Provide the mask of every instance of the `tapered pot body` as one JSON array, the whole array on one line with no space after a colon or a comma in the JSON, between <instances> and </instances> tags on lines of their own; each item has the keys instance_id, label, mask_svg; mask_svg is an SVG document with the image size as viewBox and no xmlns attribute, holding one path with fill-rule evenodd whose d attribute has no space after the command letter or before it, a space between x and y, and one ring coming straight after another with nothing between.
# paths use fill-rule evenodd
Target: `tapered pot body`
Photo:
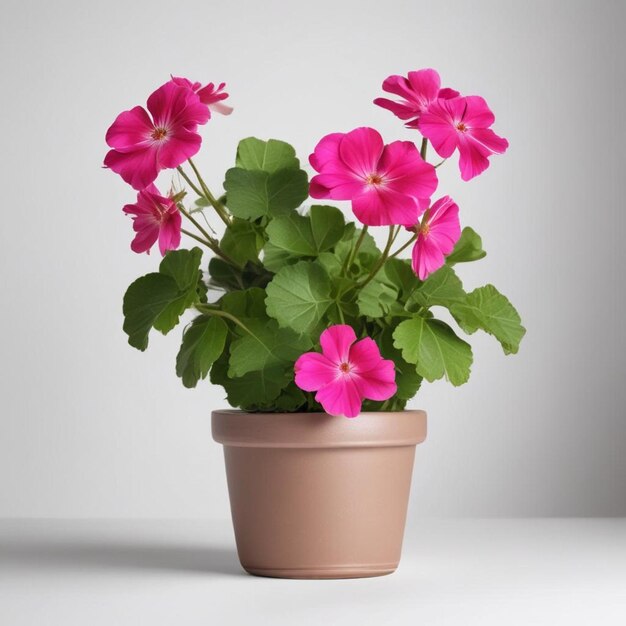
<instances>
[{"instance_id":1,"label":"tapered pot body","mask_svg":"<svg viewBox=\"0 0 626 626\"><path fill-rule=\"evenodd\" d=\"M400 559L416 444L426 437L426 414L422 411L384 412L363 413L353 420L319 413L266 414L224 410L212 412L213 439L223 444L232 516L239 558L244 569L254 575L290 578L348 578L384 575L395 571Z\"/></svg>"}]
</instances>

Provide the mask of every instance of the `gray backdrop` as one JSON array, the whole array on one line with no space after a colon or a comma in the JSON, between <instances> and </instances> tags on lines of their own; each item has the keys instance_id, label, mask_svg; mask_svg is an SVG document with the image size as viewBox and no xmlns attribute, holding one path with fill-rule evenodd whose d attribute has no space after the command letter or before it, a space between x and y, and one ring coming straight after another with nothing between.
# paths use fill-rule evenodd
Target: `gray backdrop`
<instances>
[{"instance_id":1,"label":"gray backdrop","mask_svg":"<svg viewBox=\"0 0 626 626\"><path fill-rule=\"evenodd\" d=\"M1 327L0 516L228 517L221 449L210 438L210 409L224 406L223 391L207 384L186 391L172 371L180 333L153 337L147 354L130 349L121 330L121 298L128 283L157 265L159 254L137 256L130 252L131 222L120 211L135 195L118 177L102 168L105 130L119 111L139 103L172 73L203 81L227 81L236 111L229 119L217 116L203 130L205 148L198 160L212 186L219 189L225 169L232 164L237 140L250 135L292 141L304 160L322 134L363 125L378 127L387 140L417 138L389 113L370 104L386 75L429 66L438 68L446 85L484 96L497 115L496 131L510 139L510 150L472 183L461 183L454 160L443 169L440 188L458 200L463 222L481 232L489 256L481 263L459 269L468 288L492 281L515 302L529 331L518 357L506 357L489 337L474 338L475 363L469 385L456 389L443 382L425 386L412 405L429 411L429 437L417 454L411 516L626 515L625 325L623 320L624 210L621 191L624 175L624 4L620 2L423 2L419 1L214 2L210 1L34 2L3 0L0 25L1 167L4 221L0 229Z\"/></svg>"}]
</instances>

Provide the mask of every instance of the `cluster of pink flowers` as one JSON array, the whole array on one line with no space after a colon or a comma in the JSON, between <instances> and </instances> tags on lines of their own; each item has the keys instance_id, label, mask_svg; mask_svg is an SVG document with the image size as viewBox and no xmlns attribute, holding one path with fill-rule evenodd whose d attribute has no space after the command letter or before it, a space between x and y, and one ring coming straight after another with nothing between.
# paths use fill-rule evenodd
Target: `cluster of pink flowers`
<instances>
[{"instance_id":1,"label":"cluster of pink flowers","mask_svg":"<svg viewBox=\"0 0 626 626\"><path fill-rule=\"evenodd\" d=\"M136 106L119 114L106 133L106 141L111 149L105 156L104 165L119 175L138 192L136 203L123 207L124 212L133 216L133 225L136 235L130 247L135 252L148 252L158 238L161 255L179 246L181 235L181 217L174 201L169 197L163 196L155 186L154 181L162 170L176 168L199 151L202 140L197 128L210 120L212 110L227 115L233 110L222 102L229 96L224 91L224 82L217 87L212 83L202 87L200 83L192 82L185 78L173 77L148 97L146 108Z\"/></svg>"},{"instance_id":2,"label":"cluster of pink flowers","mask_svg":"<svg viewBox=\"0 0 626 626\"><path fill-rule=\"evenodd\" d=\"M375 129L360 127L348 133L334 133L323 137L310 156L310 163L318 173L311 181L310 194L313 198L343 200L350 200L355 216L366 226L401 225L414 232L416 239L412 255L414 272L423 280L442 266L461 234L457 205L446 195L430 206L430 199L438 185L435 167L427 163L412 142L396 141L384 146L382 137ZM397 101L378 97L374 103L391 111L410 128L417 129L441 157L447 160L458 148L461 176L466 182L484 171L489 165L488 156L503 153L508 147L508 141L496 135L490 128L495 119L484 99L478 96L461 96L457 90L441 87L440 75L432 68L407 73L408 77L393 75L383 81L383 90L400 97Z\"/></svg>"}]
</instances>

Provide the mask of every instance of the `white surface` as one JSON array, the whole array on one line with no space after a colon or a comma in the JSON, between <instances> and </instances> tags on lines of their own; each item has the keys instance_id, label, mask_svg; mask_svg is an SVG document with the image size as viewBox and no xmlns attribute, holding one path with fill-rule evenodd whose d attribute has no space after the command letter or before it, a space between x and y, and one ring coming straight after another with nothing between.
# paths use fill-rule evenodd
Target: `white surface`
<instances>
[{"instance_id":1,"label":"white surface","mask_svg":"<svg viewBox=\"0 0 626 626\"><path fill-rule=\"evenodd\" d=\"M401 567L391 577L338 581L296 581L256 578L244 574L237 563L230 525L198 521L0 521L0 624L11 626L131 626L244 625L371 625L530 626L583 625L622 626L626 621L626 520L581 519L422 520L407 534Z\"/></svg>"},{"instance_id":2,"label":"white surface","mask_svg":"<svg viewBox=\"0 0 626 626\"><path fill-rule=\"evenodd\" d=\"M418 138L387 111L373 105L385 76L423 67L437 67L446 85L484 96L496 114L495 130L510 140L510 150L470 184L460 181L455 157L441 168L441 193L449 193L459 204L462 222L481 233L488 257L458 269L468 289L491 281L516 304L529 331L518 356L506 358L492 337L472 335L475 359L469 384L456 389L445 383L425 384L412 406L429 412L429 438L417 455L412 507L417 516L626 515L626 349L625 298L624 121L625 3L572 0L531 1L511 0L176 0L0 0L0 100L2 108L0 186L4 193L0 248L0 516L218 518L228 515L221 451L210 443L209 411L225 406L223 390L205 383L186 391L173 371L181 330L152 338L146 354L130 348L122 331L121 297L129 283L158 265L158 254L135 256L129 249L133 228L120 208L136 196L117 176L102 169L105 130L119 112L141 102L172 73L204 81L227 81L235 111L228 119L217 115L202 131L205 147L197 161L216 190L234 159L238 139L251 135L292 141L304 162L321 136L365 124L379 129L387 141Z\"/></svg>"}]
</instances>

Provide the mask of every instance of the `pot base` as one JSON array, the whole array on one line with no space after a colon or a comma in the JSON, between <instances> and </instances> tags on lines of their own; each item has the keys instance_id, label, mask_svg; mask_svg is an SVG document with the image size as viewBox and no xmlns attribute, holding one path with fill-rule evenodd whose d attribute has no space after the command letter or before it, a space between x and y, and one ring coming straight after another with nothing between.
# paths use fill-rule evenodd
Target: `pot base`
<instances>
[{"instance_id":1,"label":"pot base","mask_svg":"<svg viewBox=\"0 0 626 626\"><path fill-rule=\"evenodd\" d=\"M342 566L319 568L308 568L300 569L290 568L280 569L244 567L245 571L252 575L262 577L294 579L310 579L314 580L331 579L347 579L377 577L392 574L397 568L397 564L389 564L382 566L370 566L366 565L360 566Z\"/></svg>"}]
</instances>

